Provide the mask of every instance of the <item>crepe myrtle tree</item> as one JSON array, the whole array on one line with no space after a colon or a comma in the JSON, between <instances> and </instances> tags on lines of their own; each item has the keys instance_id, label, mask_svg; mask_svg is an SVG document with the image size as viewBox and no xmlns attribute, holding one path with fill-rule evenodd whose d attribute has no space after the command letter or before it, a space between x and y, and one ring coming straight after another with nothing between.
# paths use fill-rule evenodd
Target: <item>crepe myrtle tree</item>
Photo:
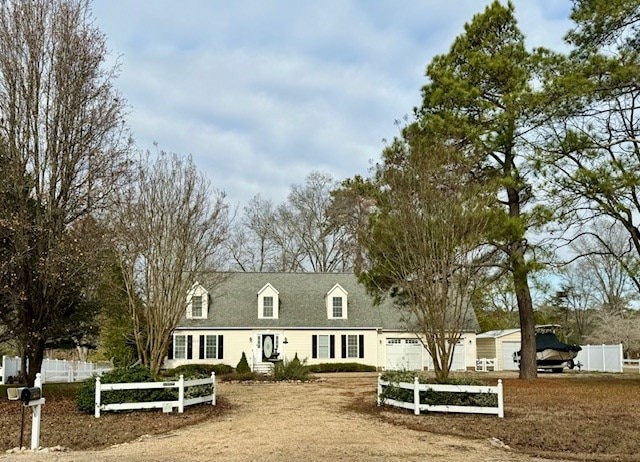
<instances>
[{"instance_id":1,"label":"crepe myrtle tree","mask_svg":"<svg viewBox=\"0 0 640 462\"><path fill-rule=\"evenodd\" d=\"M389 295L400 310L407 327L415 333L433 358L437 380L445 380L448 376L455 346L466 328L473 309L471 305L472 295L483 282L481 269L486 247L482 245L492 217L490 205L494 193L480 180L473 177L468 156L448 140L439 138L439 133L426 131L416 122L404 128L401 137L395 140L384 152L374 178L370 180L376 192L372 198L375 202L365 230L361 233L360 242L365 254L358 276L378 302Z\"/></svg>"},{"instance_id":2,"label":"crepe myrtle tree","mask_svg":"<svg viewBox=\"0 0 640 462\"><path fill-rule=\"evenodd\" d=\"M0 250L0 315L6 330L18 344L27 381L31 385L41 366L46 345L64 335L79 316L86 307L100 263L102 232L96 219L109 203L110 194L123 183L129 159L130 139L124 120L126 103L112 87L117 69L105 66L107 51L105 37L96 27L87 2L82 0L6 0L0 2L0 141L1 147Z\"/></svg>"},{"instance_id":3,"label":"crepe myrtle tree","mask_svg":"<svg viewBox=\"0 0 640 462\"><path fill-rule=\"evenodd\" d=\"M157 375L166 355L173 330L185 314L187 293L196 280L212 288L220 277L216 271L223 254L223 245L228 229L229 215L224 193L211 190L210 184L198 170L190 158L183 158L175 154L159 152L155 159L150 154L142 155L136 167L135 181L129 189L121 191L119 199L119 212L113 219L114 247L118 256L139 359Z\"/></svg>"}]
</instances>

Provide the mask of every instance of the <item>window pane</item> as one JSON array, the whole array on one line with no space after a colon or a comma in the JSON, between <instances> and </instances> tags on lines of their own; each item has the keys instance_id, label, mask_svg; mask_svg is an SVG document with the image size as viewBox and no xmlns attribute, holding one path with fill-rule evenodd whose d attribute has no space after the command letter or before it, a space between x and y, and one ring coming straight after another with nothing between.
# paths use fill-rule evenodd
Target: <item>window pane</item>
<instances>
[{"instance_id":1,"label":"window pane","mask_svg":"<svg viewBox=\"0 0 640 462\"><path fill-rule=\"evenodd\" d=\"M186 336L174 336L174 359L186 359Z\"/></svg>"},{"instance_id":2,"label":"window pane","mask_svg":"<svg viewBox=\"0 0 640 462\"><path fill-rule=\"evenodd\" d=\"M329 336L327 335L318 335L318 358L329 358Z\"/></svg>"},{"instance_id":3,"label":"window pane","mask_svg":"<svg viewBox=\"0 0 640 462\"><path fill-rule=\"evenodd\" d=\"M205 359L217 359L217 335L208 335L204 338L206 339L205 344Z\"/></svg>"},{"instance_id":4,"label":"window pane","mask_svg":"<svg viewBox=\"0 0 640 462\"><path fill-rule=\"evenodd\" d=\"M191 300L192 308L192 317L202 317L202 296L193 296Z\"/></svg>"},{"instance_id":5,"label":"window pane","mask_svg":"<svg viewBox=\"0 0 640 462\"><path fill-rule=\"evenodd\" d=\"M347 338L347 357L350 358L357 358L358 356L358 336L356 335L348 335Z\"/></svg>"},{"instance_id":6,"label":"window pane","mask_svg":"<svg viewBox=\"0 0 640 462\"><path fill-rule=\"evenodd\" d=\"M263 317L273 317L273 297L266 297L266 295L263 299Z\"/></svg>"},{"instance_id":7,"label":"window pane","mask_svg":"<svg viewBox=\"0 0 640 462\"><path fill-rule=\"evenodd\" d=\"M340 318L343 316L342 311L342 297L333 297L333 317L336 318Z\"/></svg>"}]
</instances>

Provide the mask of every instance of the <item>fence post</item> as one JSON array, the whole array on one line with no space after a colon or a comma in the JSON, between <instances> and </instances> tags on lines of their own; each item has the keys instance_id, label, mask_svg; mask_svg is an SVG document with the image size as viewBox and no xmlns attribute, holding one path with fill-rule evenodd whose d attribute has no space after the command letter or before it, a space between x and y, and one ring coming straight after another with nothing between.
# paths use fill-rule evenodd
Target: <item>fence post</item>
<instances>
[{"instance_id":1,"label":"fence post","mask_svg":"<svg viewBox=\"0 0 640 462\"><path fill-rule=\"evenodd\" d=\"M101 395L101 381L99 376L96 377L95 392L95 410L94 414L96 418L100 417Z\"/></svg>"},{"instance_id":2,"label":"fence post","mask_svg":"<svg viewBox=\"0 0 640 462\"><path fill-rule=\"evenodd\" d=\"M216 380L215 371L212 371L211 375L212 383L212 405L216 406Z\"/></svg>"},{"instance_id":3,"label":"fence post","mask_svg":"<svg viewBox=\"0 0 640 462\"><path fill-rule=\"evenodd\" d=\"M179 378L179 386L178 411L179 413L183 413L184 409L184 376L181 374Z\"/></svg>"},{"instance_id":4,"label":"fence post","mask_svg":"<svg viewBox=\"0 0 640 462\"><path fill-rule=\"evenodd\" d=\"M502 380L498 378L498 383L497 387L498 391L497 395L498 401L498 417L500 418L504 418L504 412L503 391L503 387Z\"/></svg>"},{"instance_id":5,"label":"fence post","mask_svg":"<svg viewBox=\"0 0 640 462\"><path fill-rule=\"evenodd\" d=\"M377 406L380 406L381 404L381 399L380 397L382 393L382 385L381 383L382 379L381 380L382 375L381 373L378 374L377 389Z\"/></svg>"},{"instance_id":6,"label":"fence post","mask_svg":"<svg viewBox=\"0 0 640 462\"><path fill-rule=\"evenodd\" d=\"M419 388L419 381L418 377L414 377L414 412L415 416L420 414L420 409Z\"/></svg>"}]
</instances>

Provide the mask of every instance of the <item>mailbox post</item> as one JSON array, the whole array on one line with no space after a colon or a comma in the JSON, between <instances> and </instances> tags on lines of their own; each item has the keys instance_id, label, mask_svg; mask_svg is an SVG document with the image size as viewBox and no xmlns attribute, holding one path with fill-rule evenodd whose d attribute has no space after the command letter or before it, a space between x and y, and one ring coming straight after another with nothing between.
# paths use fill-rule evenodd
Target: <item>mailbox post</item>
<instances>
[{"instance_id":1,"label":"mailbox post","mask_svg":"<svg viewBox=\"0 0 640 462\"><path fill-rule=\"evenodd\" d=\"M35 380L34 387L11 388L7 388L7 395L9 400L20 400L23 405L23 425L24 423L24 407L30 407L32 412L31 450L37 450L39 446L41 410L45 400L42 396L42 387L41 374L38 373ZM23 428L21 428L21 434L20 445L22 445L22 440Z\"/></svg>"}]
</instances>

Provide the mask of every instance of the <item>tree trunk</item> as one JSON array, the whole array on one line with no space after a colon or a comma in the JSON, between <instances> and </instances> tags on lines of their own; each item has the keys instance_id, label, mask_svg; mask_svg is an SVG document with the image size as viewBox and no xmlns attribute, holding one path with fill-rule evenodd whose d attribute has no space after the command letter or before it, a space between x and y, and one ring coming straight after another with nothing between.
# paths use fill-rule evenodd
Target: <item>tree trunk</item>
<instances>
[{"instance_id":1,"label":"tree trunk","mask_svg":"<svg viewBox=\"0 0 640 462\"><path fill-rule=\"evenodd\" d=\"M45 346L44 340L36 340L29 350L23 353L23 373L28 387L33 387L35 382L36 374L40 372L44 358ZM24 370L25 362L28 362L28 367Z\"/></svg>"},{"instance_id":2,"label":"tree trunk","mask_svg":"<svg viewBox=\"0 0 640 462\"><path fill-rule=\"evenodd\" d=\"M528 282L528 271L523 254L522 243L516 243L514 252L512 254L512 263L514 286L517 300L519 315L521 334L521 353L519 378L524 379L533 379L537 377L536 347L535 338L535 323L533 305Z\"/></svg>"}]
</instances>

